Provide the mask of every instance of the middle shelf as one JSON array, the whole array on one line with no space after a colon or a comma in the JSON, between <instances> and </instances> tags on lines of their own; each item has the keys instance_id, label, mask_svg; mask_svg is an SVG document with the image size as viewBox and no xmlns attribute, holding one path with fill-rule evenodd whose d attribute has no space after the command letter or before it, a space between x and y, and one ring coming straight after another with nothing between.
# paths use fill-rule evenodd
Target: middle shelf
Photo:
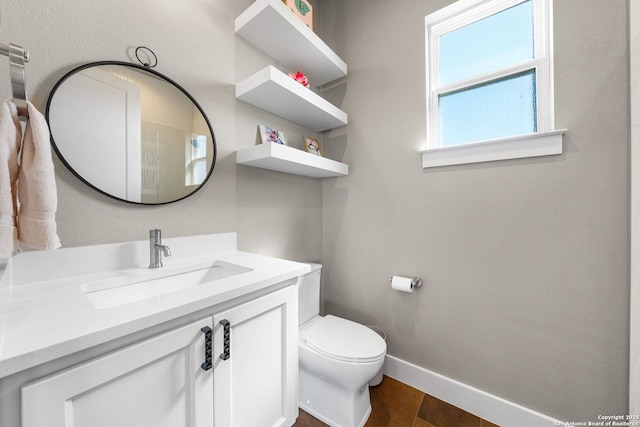
<instances>
[{"instance_id":1,"label":"middle shelf","mask_svg":"<svg viewBox=\"0 0 640 427\"><path fill-rule=\"evenodd\" d=\"M344 112L317 94L274 67L270 65L237 84L235 88L236 98L302 126L315 132L321 132L348 124L348 115Z\"/></svg>"}]
</instances>

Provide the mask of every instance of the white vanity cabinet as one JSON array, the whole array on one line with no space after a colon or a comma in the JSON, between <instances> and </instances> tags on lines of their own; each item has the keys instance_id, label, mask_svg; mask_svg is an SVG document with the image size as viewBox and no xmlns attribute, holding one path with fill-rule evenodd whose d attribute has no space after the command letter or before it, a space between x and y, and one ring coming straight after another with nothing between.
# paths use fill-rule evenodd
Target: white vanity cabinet
<instances>
[{"instance_id":1,"label":"white vanity cabinet","mask_svg":"<svg viewBox=\"0 0 640 427\"><path fill-rule=\"evenodd\" d=\"M213 425L212 403L213 399L213 370L202 370L205 348L205 335L200 328L212 327L211 316L175 329L33 382L22 388L22 427L141 427L145 426L164 427L209 427Z\"/></svg>"},{"instance_id":2,"label":"white vanity cabinet","mask_svg":"<svg viewBox=\"0 0 640 427\"><path fill-rule=\"evenodd\" d=\"M212 308L202 319L173 329L26 384L21 389L22 427L249 427L292 426L297 416L297 291L294 281L289 281L287 286L235 305L231 303ZM206 328L211 328L212 368L206 370L201 366L206 360ZM225 353L225 323L227 327L227 349L229 357L219 357Z\"/></svg>"},{"instance_id":3,"label":"white vanity cabinet","mask_svg":"<svg viewBox=\"0 0 640 427\"><path fill-rule=\"evenodd\" d=\"M297 290L294 285L214 315L214 397L214 414L216 427L259 427L292 426L297 416ZM224 351L224 324L228 325L229 334L229 358L225 360L217 355L220 350Z\"/></svg>"}]
</instances>

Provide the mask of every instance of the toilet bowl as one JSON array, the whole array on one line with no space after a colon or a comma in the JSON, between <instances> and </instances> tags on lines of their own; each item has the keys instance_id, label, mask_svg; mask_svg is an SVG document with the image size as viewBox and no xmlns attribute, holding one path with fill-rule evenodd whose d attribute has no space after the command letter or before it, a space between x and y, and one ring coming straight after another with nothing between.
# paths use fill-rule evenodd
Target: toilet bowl
<instances>
[{"instance_id":1,"label":"toilet bowl","mask_svg":"<svg viewBox=\"0 0 640 427\"><path fill-rule=\"evenodd\" d=\"M320 265L313 264L311 273L301 277L298 282L299 290L299 330L298 339L299 361L299 384L298 403L300 408L333 427L362 427L371 413L371 408L368 383L382 367L386 353L386 343L377 333L365 326L349 320L330 315L324 317L319 315Z\"/></svg>"}]
</instances>

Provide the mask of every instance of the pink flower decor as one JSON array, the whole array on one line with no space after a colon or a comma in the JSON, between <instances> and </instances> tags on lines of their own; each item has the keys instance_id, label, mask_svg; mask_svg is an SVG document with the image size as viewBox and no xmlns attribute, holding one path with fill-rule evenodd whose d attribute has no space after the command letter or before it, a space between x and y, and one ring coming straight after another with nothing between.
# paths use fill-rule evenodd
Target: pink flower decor
<instances>
[{"instance_id":1,"label":"pink flower decor","mask_svg":"<svg viewBox=\"0 0 640 427\"><path fill-rule=\"evenodd\" d=\"M289 76L307 88L309 87L309 85L307 77L303 75L300 71L295 72L297 73L289 73Z\"/></svg>"}]
</instances>

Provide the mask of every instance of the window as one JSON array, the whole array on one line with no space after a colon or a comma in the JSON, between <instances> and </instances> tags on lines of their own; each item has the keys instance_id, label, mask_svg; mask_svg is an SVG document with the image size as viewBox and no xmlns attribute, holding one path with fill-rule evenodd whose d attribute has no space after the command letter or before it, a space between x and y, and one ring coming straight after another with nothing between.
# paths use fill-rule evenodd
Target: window
<instances>
[{"instance_id":1,"label":"window","mask_svg":"<svg viewBox=\"0 0 640 427\"><path fill-rule=\"evenodd\" d=\"M207 136L203 135L192 134L191 137L186 146L185 155L186 160L185 171L185 185L199 185L203 183L207 175Z\"/></svg>"},{"instance_id":2,"label":"window","mask_svg":"<svg viewBox=\"0 0 640 427\"><path fill-rule=\"evenodd\" d=\"M427 77L427 148L423 153L423 167L428 167L562 153L562 131L555 131L553 121L553 98L550 0L461 0L430 15L425 18Z\"/></svg>"}]
</instances>

